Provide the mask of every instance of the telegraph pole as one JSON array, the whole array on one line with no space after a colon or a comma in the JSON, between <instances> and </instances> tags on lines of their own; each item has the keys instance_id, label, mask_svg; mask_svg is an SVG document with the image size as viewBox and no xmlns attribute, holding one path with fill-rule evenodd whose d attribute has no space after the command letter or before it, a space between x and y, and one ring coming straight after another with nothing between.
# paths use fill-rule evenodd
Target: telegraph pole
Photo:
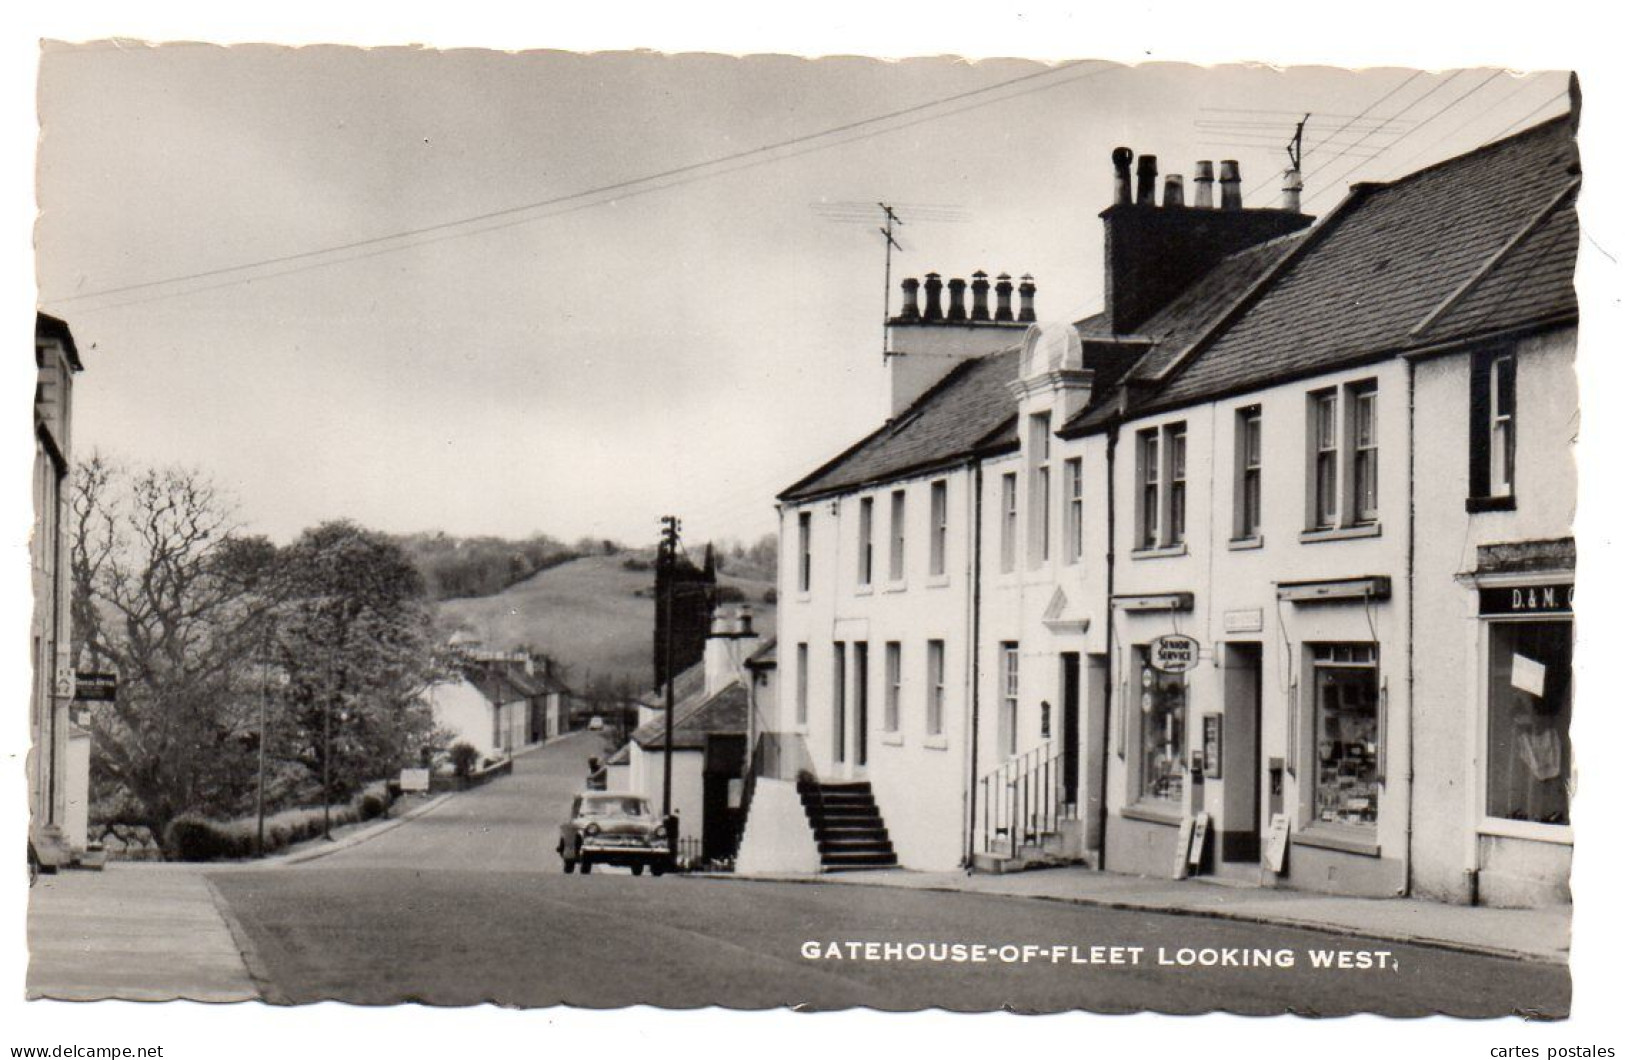
<instances>
[{"instance_id":1,"label":"telegraph pole","mask_svg":"<svg viewBox=\"0 0 1625 1060\"><path fill-rule=\"evenodd\" d=\"M672 777L675 704L674 700L673 625L674 611L673 602L676 595L676 560L681 523L675 516L662 516L662 533L658 558L663 576L662 581L665 589L663 605L665 614L663 661L665 673L665 734L663 758L662 817L669 820L672 809Z\"/></svg>"}]
</instances>

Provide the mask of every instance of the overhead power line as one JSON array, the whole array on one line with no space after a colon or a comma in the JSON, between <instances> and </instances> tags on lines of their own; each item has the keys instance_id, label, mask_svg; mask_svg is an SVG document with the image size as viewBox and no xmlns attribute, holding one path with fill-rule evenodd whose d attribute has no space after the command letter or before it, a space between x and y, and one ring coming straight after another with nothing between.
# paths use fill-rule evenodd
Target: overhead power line
<instances>
[{"instance_id":1,"label":"overhead power line","mask_svg":"<svg viewBox=\"0 0 1625 1060\"><path fill-rule=\"evenodd\" d=\"M860 130L1039 79L1048 78L1092 61L1079 59L989 85L806 134L616 182L493 211L348 242L206 270L101 289L50 300L45 304L60 305L196 280L209 279L266 267L307 261L316 258L465 228L489 221L498 221L624 190L633 194L650 189L639 186L708 170ZM977 104L985 105L1028 94L1022 91ZM932 120L976 108L966 107L924 119ZM385 253L420 245L414 243L388 247ZM691 181L679 180L659 187L677 186ZM1080 78L1069 78L1052 84L1065 84ZM895 127L906 128L921 122L915 121ZM869 134L875 135L896 130L888 128ZM297 269L270 274L279 277ZM359 260L371 254L341 260ZM494 225L478 231L504 226Z\"/></svg>"}]
</instances>

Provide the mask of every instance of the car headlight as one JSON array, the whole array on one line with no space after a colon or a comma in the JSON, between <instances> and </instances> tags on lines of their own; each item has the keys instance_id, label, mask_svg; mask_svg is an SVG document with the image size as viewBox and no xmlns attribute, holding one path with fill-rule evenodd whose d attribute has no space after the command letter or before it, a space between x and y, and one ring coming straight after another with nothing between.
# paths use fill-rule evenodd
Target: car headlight
<instances>
[{"instance_id":1,"label":"car headlight","mask_svg":"<svg viewBox=\"0 0 1625 1060\"><path fill-rule=\"evenodd\" d=\"M599 825L595 822L591 822L586 825L582 832L587 836L595 836L599 834L601 830Z\"/></svg>"},{"instance_id":2,"label":"car headlight","mask_svg":"<svg viewBox=\"0 0 1625 1060\"><path fill-rule=\"evenodd\" d=\"M656 827L650 835L651 839L662 840L666 838L668 834L664 824Z\"/></svg>"}]
</instances>

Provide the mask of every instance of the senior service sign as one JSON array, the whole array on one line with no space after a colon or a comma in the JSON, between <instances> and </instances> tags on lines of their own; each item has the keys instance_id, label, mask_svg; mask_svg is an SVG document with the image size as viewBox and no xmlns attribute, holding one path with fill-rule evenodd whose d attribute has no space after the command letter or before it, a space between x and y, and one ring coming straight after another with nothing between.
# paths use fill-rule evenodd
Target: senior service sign
<instances>
[{"instance_id":1,"label":"senior service sign","mask_svg":"<svg viewBox=\"0 0 1625 1060\"><path fill-rule=\"evenodd\" d=\"M1182 674L1195 669L1198 664L1200 648L1199 642L1191 636L1180 634L1166 634L1151 641L1147 648L1147 655L1150 666L1160 672L1170 674Z\"/></svg>"}]
</instances>

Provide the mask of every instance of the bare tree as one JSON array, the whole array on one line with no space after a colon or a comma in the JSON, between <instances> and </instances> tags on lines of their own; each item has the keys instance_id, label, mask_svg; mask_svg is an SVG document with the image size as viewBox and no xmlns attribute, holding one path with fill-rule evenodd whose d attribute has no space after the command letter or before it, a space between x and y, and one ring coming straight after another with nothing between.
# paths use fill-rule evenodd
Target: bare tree
<instances>
[{"instance_id":1,"label":"bare tree","mask_svg":"<svg viewBox=\"0 0 1625 1060\"><path fill-rule=\"evenodd\" d=\"M275 549L266 541L236 535L230 506L201 472L180 467L124 472L98 454L77 468L70 510L70 563L75 582L72 603L76 657L81 664L118 671L119 698L93 713L96 794L116 793L128 802L128 812L157 827L187 808L226 812L240 808L247 797L255 730L248 720L249 695L243 686L270 607L264 584Z\"/></svg>"}]
</instances>

